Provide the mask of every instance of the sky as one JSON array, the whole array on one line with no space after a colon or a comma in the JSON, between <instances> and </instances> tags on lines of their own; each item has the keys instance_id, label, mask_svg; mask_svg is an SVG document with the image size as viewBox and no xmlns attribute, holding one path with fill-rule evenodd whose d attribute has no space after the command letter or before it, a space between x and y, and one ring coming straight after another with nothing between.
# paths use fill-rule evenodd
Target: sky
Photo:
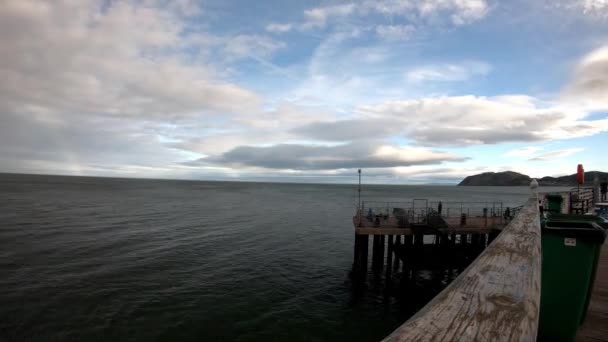
<instances>
[{"instance_id":1,"label":"sky","mask_svg":"<svg viewBox=\"0 0 608 342\"><path fill-rule=\"evenodd\" d=\"M333 1L124 0L1 0L0 13L0 172L34 173L97 176L217 180L248 180L305 182L356 182L357 169L362 168L365 183L456 183L464 177L482 172L511 170L537 177L573 174L579 162L588 170L608 171L608 0L364 0L355 2Z\"/></svg>"}]
</instances>

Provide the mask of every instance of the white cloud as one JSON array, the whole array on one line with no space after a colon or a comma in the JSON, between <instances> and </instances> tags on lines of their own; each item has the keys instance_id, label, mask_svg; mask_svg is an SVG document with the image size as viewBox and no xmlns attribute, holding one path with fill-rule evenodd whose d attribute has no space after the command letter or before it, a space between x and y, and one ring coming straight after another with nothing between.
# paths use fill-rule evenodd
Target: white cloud
<instances>
[{"instance_id":1,"label":"white cloud","mask_svg":"<svg viewBox=\"0 0 608 342\"><path fill-rule=\"evenodd\" d=\"M491 66L484 62L475 61L473 62L465 62L458 64L445 64L427 65L414 68L406 73L406 77L409 82L417 83L431 81L449 82L458 81L464 81L476 76L486 76L491 70Z\"/></svg>"},{"instance_id":2,"label":"white cloud","mask_svg":"<svg viewBox=\"0 0 608 342\"><path fill-rule=\"evenodd\" d=\"M528 146L521 148L512 150L507 152L502 155L505 157L528 157L543 149L542 147L536 146Z\"/></svg>"},{"instance_id":3,"label":"white cloud","mask_svg":"<svg viewBox=\"0 0 608 342\"><path fill-rule=\"evenodd\" d=\"M288 23L284 24L278 23L271 23L266 26L266 31L274 33L283 33L291 31L293 28L293 24Z\"/></svg>"},{"instance_id":4,"label":"white cloud","mask_svg":"<svg viewBox=\"0 0 608 342\"><path fill-rule=\"evenodd\" d=\"M306 10L304 13L305 21L302 25L302 29L319 28L325 27L329 19L345 17L353 13L357 9L357 5L353 3L348 4L332 5L328 6L318 7Z\"/></svg>"},{"instance_id":5,"label":"white cloud","mask_svg":"<svg viewBox=\"0 0 608 342\"><path fill-rule=\"evenodd\" d=\"M565 87L563 96L565 100L579 106L585 107L591 110L604 110L608 109L608 46L603 46L593 51L584 57L577 65L575 69L570 83Z\"/></svg>"},{"instance_id":6,"label":"white cloud","mask_svg":"<svg viewBox=\"0 0 608 342\"><path fill-rule=\"evenodd\" d=\"M226 54L229 59L239 59L247 57L258 58L265 58L273 54L278 50L283 48L287 45L282 42L276 41L268 37L257 35L237 35L224 40L223 45L223 48Z\"/></svg>"},{"instance_id":7,"label":"white cloud","mask_svg":"<svg viewBox=\"0 0 608 342\"><path fill-rule=\"evenodd\" d=\"M545 13L547 9L554 9L560 11L560 15L576 16L600 23L608 19L608 0L555 0L551 1L538 3L544 6L540 7Z\"/></svg>"},{"instance_id":8,"label":"white cloud","mask_svg":"<svg viewBox=\"0 0 608 342\"><path fill-rule=\"evenodd\" d=\"M528 146L523 148L515 149L507 152L502 156L507 157L521 157L525 158L530 161L553 161L556 159L565 157L570 155L575 154L584 150L583 148L569 148L565 149L548 151L540 153L544 148L539 146Z\"/></svg>"},{"instance_id":9,"label":"white cloud","mask_svg":"<svg viewBox=\"0 0 608 342\"><path fill-rule=\"evenodd\" d=\"M387 19L388 23L379 25L375 30L379 36L392 39L404 39L404 36L410 35L416 27L424 24L439 25L449 24L455 26L470 24L485 17L489 11L489 6L485 0L416 0L412 1L394 0L367 0L351 3L324 5L304 10L302 21L298 23L280 24L269 24L266 29L271 32L284 32L295 28L301 31L306 31L314 29L323 29L331 25L350 25L352 19L368 18L372 16L381 16ZM393 24L395 17L408 23L406 24Z\"/></svg>"},{"instance_id":10,"label":"white cloud","mask_svg":"<svg viewBox=\"0 0 608 342\"><path fill-rule=\"evenodd\" d=\"M608 0L579 0L579 5L582 6L584 13L588 14L604 16L608 16Z\"/></svg>"},{"instance_id":11,"label":"white cloud","mask_svg":"<svg viewBox=\"0 0 608 342\"><path fill-rule=\"evenodd\" d=\"M409 39L412 34L416 31L415 27L411 25L378 25L375 29L377 35L383 39L392 40L405 40Z\"/></svg>"},{"instance_id":12,"label":"white cloud","mask_svg":"<svg viewBox=\"0 0 608 342\"><path fill-rule=\"evenodd\" d=\"M412 176L412 170L424 171L428 177L435 173L458 177L462 169L448 165L465 159L461 156L417 146L449 146L560 139L590 135L608 130L608 120L586 120L589 110L607 108L606 48L596 50L580 61L560 99L544 102L532 96L432 96L416 94L421 82L457 82L489 74L491 65L475 61L412 65L420 39L398 43L412 48L397 50L390 40L403 40L428 30L449 34L454 27L482 20L491 8L482 0L366 1L307 9L299 23L271 23L259 32L221 32L204 20L205 11L194 1L141 0L123 1L57 1L9 0L0 2L0 116L0 170L60 170L62 166L71 173L104 172L112 173L183 174L201 169L214 175L265 172L271 169L276 173L341 174L359 166L374 168L378 175ZM288 84L258 77L250 67L260 64L273 68L273 55L296 44L300 41L284 43L268 33L315 30L306 34L307 42L321 40L317 48L293 57L312 58L306 66L299 60L286 67L292 76ZM530 147L508 155L547 160L574 153L572 149L542 153ZM266 98L238 83L269 91ZM588 10L599 11L605 7L595 4ZM205 158L188 166L179 163ZM424 165L446 162L441 168Z\"/></svg>"},{"instance_id":13,"label":"white cloud","mask_svg":"<svg viewBox=\"0 0 608 342\"><path fill-rule=\"evenodd\" d=\"M585 149L582 148L570 148L566 149L550 151L540 154L533 156L527 160L534 161L552 161L558 158L562 158L568 156L581 152Z\"/></svg>"},{"instance_id":14,"label":"white cloud","mask_svg":"<svg viewBox=\"0 0 608 342\"><path fill-rule=\"evenodd\" d=\"M403 16L411 19L413 14L415 19L434 19L442 15L447 16L454 25L461 25L468 24L481 19L489 12L489 6L485 0L430 0L408 1L393 0L379 1L365 1L362 6L363 11L372 11L381 14L393 16Z\"/></svg>"},{"instance_id":15,"label":"white cloud","mask_svg":"<svg viewBox=\"0 0 608 342\"><path fill-rule=\"evenodd\" d=\"M367 139L366 135L362 134L345 135L344 133L333 133L347 131L358 132L370 126L369 134L377 138L386 138L397 135L410 139L421 145L428 146L460 146L509 142L540 141L581 137L608 131L608 120L586 121L584 111L552 104L546 104L532 97L522 96L485 97L469 96L435 97L410 100L390 101L368 106L362 106L357 109L358 118L354 119L313 123L294 130L295 133L321 140L333 140L342 141L346 138L353 140Z\"/></svg>"},{"instance_id":16,"label":"white cloud","mask_svg":"<svg viewBox=\"0 0 608 342\"><path fill-rule=\"evenodd\" d=\"M255 93L216 77L213 67L203 61L191 62L192 58L182 51L188 39L182 39L185 29L180 13L132 2L113 2L102 8L101 2L86 1L80 2L67 1L45 2L20 0L1 2L0 11L0 52L2 56L0 72L0 93L3 110L14 112L28 112L28 108L37 108L44 111L77 114L89 113L120 116L175 117L208 111L235 111L258 106L259 98ZM235 48L231 52L237 54L243 52Z\"/></svg>"}]
</instances>

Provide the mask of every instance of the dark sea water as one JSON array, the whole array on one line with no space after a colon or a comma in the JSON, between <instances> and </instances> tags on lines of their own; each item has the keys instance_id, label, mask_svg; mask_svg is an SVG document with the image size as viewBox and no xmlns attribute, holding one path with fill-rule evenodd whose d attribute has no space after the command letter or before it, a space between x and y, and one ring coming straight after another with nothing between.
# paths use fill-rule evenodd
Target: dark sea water
<instances>
[{"instance_id":1,"label":"dark sea water","mask_svg":"<svg viewBox=\"0 0 608 342\"><path fill-rule=\"evenodd\" d=\"M349 273L352 264L354 235L351 221L357 199L356 185L328 185L174 181L14 175L0 174L0 341L147 341L170 340L197 341L377 341L404 321L439 289L433 288L421 297L416 294L386 299L382 291L371 285L358 295L354 295ZM416 198L474 201L501 200L510 206L522 204L528 194L527 187L383 186L364 186L363 198L395 201Z\"/></svg>"}]
</instances>

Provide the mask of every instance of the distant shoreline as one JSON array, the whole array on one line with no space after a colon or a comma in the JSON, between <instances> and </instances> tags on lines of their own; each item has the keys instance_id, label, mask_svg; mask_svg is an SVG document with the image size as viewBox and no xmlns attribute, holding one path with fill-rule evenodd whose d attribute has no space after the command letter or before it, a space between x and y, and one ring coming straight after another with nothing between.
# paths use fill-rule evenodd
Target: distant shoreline
<instances>
[{"instance_id":1,"label":"distant shoreline","mask_svg":"<svg viewBox=\"0 0 608 342\"><path fill-rule=\"evenodd\" d=\"M532 178L527 175L511 171L506 171L504 172L488 172L466 177L457 186L526 186L530 184ZM551 186L562 187L577 186L576 174L572 174L567 176L555 177L550 177L548 176L537 179L539 186ZM599 171L589 171L585 173L585 182L587 186L593 184L594 179L597 177L600 182L608 178L608 173Z\"/></svg>"}]
</instances>

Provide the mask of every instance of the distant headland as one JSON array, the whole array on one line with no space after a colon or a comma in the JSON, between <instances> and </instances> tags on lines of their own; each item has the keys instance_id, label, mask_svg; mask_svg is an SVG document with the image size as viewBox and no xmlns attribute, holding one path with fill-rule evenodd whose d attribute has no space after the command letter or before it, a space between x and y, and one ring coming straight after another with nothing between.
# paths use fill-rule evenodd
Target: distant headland
<instances>
[{"instance_id":1,"label":"distant headland","mask_svg":"<svg viewBox=\"0 0 608 342\"><path fill-rule=\"evenodd\" d=\"M529 185L532 178L526 175L512 171L507 171L503 172L488 172L475 175L469 176L462 180L458 185L461 186L524 186ZM540 186L573 186L577 184L576 179L576 174L557 177L550 177L548 176L537 179ZM585 182L591 185L596 175L600 181L608 178L608 172L593 171L585 172Z\"/></svg>"}]
</instances>

